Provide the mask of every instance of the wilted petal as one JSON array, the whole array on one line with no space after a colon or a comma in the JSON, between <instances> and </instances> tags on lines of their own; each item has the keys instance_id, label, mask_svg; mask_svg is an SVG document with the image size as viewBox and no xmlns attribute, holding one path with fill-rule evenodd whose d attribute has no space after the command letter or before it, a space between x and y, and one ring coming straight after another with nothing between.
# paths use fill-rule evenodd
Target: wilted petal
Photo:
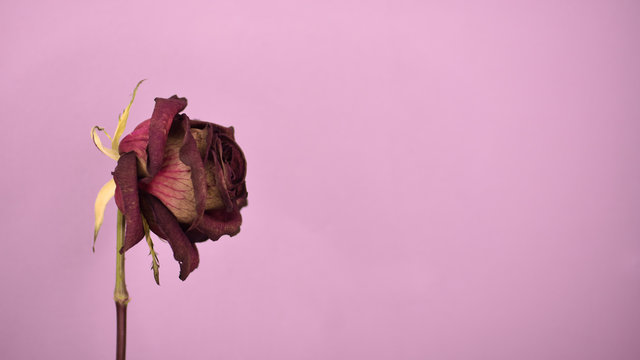
<instances>
[{"instance_id":1,"label":"wilted petal","mask_svg":"<svg viewBox=\"0 0 640 360\"><path fill-rule=\"evenodd\" d=\"M240 213L237 209L230 212L228 212L224 209L220 209L216 210L210 210L206 212L196 229L204 234L209 238L214 241L218 240L221 236L226 235L234 236L240 231L240 227L242 222L242 218Z\"/></svg>"},{"instance_id":2,"label":"wilted petal","mask_svg":"<svg viewBox=\"0 0 640 360\"><path fill-rule=\"evenodd\" d=\"M232 126L226 127L216 124L202 121L194 119L190 119L192 128L201 129L210 128L213 134L220 134L225 135L234 140L234 129Z\"/></svg>"},{"instance_id":3,"label":"wilted petal","mask_svg":"<svg viewBox=\"0 0 640 360\"><path fill-rule=\"evenodd\" d=\"M168 241L170 245L175 259L180 263L180 273L179 278L184 281L191 272L197 268L199 264L199 257L197 249L195 245L189 241L189 239L172 213L165 207L161 201L150 195L144 193L143 198L143 205L145 216L152 231L157 235Z\"/></svg>"},{"instance_id":4,"label":"wilted petal","mask_svg":"<svg viewBox=\"0 0 640 360\"><path fill-rule=\"evenodd\" d=\"M206 235L199 231L195 229L191 229L193 230L189 230L185 233L191 243L194 243L206 241L208 239L207 235Z\"/></svg>"},{"instance_id":5,"label":"wilted petal","mask_svg":"<svg viewBox=\"0 0 640 360\"><path fill-rule=\"evenodd\" d=\"M220 137L215 136L211 151L213 162L213 166L212 171L218 193L220 199L224 205L226 210L230 211L234 208L232 199L231 199L225 179L224 168L224 163L222 157L222 145Z\"/></svg>"},{"instance_id":6,"label":"wilted petal","mask_svg":"<svg viewBox=\"0 0 640 360\"><path fill-rule=\"evenodd\" d=\"M198 145L194 137L190 128L189 119L186 115L182 115L181 118L184 134L183 142L179 154L181 161L190 168L190 172L193 189L196 214L189 229L192 229L200 220L204 214L207 194L207 185L204 165L201 154L198 148Z\"/></svg>"},{"instance_id":7,"label":"wilted petal","mask_svg":"<svg viewBox=\"0 0 640 360\"><path fill-rule=\"evenodd\" d=\"M192 133L195 133L194 137L197 135L196 141L201 152L203 159L205 170L207 191L206 195L205 210L218 209L225 206L222 200L218 189L216 185L215 173L216 171L215 165L216 163L213 158L213 153L211 149L214 142L214 138L217 139L217 132L218 128L226 129L215 124L209 123L197 122L199 125L194 125L195 121L191 120L192 129Z\"/></svg>"},{"instance_id":8,"label":"wilted petal","mask_svg":"<svg viewBox=\"0 0 640 360\"><path fill-rule=\"evenodd\" d=\"M236 193L236 200L235 198L237 210L238 209L240 209L248 205L248 199L247 201L248 194L246 188L246 184L244 183L237 187L235 191Z\"/></svg>"},{"instance_id":9,"label":"wilted petal","mask_svg":"<svg viewBox=\"0 0 640 360\"><path fill-rule=\"evenodd\" d=\"M235 188L245 183L246 169L246 159L241 149L234 140L225 136L221 136L222 150L221 158L222 158L225 177L229 190L235 190Z\"/></svg>"},{"instance_id":10,"label":"wilted petal","mask_svg":"<svg viewBox=\"0 0 640 360\"><path fill-rule=\"evenodd\" d=\"M179 154L183 139L172 135L166 144L164 161L161 168L153 178L147 183L141 182L140 187L145 192L151 194L160 200L181 223L190 224L197 216L194 190L191 173L191 168L181 161Z\"/></svg>"},{"instance_id":11,"label":"wilted petal","mask_svg":"<svg viewBox=\"0 0 640 360\"><path fill-rule=\"evenodd\" d=\"M149 158L148 161L148 171L150 176L154 176L160 169L162 165L164 157L165 147L174 117L187 106L187 100L184 98L179 98L175 95L168 99L160 98L155 98L156 104L150 121L149 130L149 140L147 149Z\"/></svg>"},{"instance_id":12,"label":"wilted petal","mask_svg":"<svg viewBox=\"0 0 640 360\"><path fill-rule=\"evenodd\" d=\"M146 120L141 123L128 135L123 138L119 146L119 153L121 154L134 151L138 159L138 164L143 174L147 175L147 148L149 140L149 130L150 120Z\"/></svg>"},{"instance_id":13,"label":"wilted petal","mask_svg":"<svg viewBox=\"0 0 640 360\"><path fill-rule=\"evenodd\" d=\"M124 252L139 242L143 238L144 234L139 202L136 163L136 156L134 152L129 152L121 156L115 169L113 174L115 182L117 186L116 194L117 194L116 202L123 213L125 218L126 230L124 244L123 248L118 251Z\"/></svg>"}]
</instances>

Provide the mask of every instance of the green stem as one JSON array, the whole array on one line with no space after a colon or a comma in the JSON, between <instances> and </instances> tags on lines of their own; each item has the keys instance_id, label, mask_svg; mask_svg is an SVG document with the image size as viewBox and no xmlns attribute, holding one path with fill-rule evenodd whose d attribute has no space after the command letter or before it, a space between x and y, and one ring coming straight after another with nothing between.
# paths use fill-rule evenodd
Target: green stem
<instances>
[{"instance_id":1,"label":"green stem","mask_svg":"<svg viewBox=\"0 0 640 360\"><path fill-rule=\"evenodd\" d=\"M125 360L126 346L126 310L129 300L129 296L126 288L125 279L125 262L124 253L120 253L120 249L122 249L124 242L125 229L124 216L120 210L117 211L117 238L116 255L116 283L114 293L114 300L116 305L117 319L117 333L116 356L116 360Z\"/></svg>"}]
</instances>

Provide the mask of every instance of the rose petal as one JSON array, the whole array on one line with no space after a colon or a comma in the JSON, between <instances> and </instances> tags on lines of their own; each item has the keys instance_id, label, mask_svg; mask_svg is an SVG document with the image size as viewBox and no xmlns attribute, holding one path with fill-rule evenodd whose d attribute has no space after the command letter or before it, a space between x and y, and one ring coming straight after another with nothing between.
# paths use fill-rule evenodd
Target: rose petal
<instances>
[{"instance_id":1,"label":"rose petal","mask_svg":"<svg viewBox=\"0 0 640 360\"><path fill-rule=\"evenodd\" d=\"M161 201L173 214L180 223L189 224L197 217L196 207L196 203L191 173L191 169L180 160L180 150L183 140L183 134L173 132L177 129L174 128L167 142L162 167L149 182L141 181L140 188L145 192L151 194Z\"/></svg>"},{"instance_id":2,"label":"rose petal","mask_svg":"<svg viewBox=\"0 0 640 360\"><path fill-rule=\"evenodd\" d=\"M204 151L203 158L205 169L207 188L205 210L218 209L225 206L220 196L219 191L216 185L215 175L215 164L212 153L210 151L214 140L217 136L215 130L218 125L210 123L206 123L198 122L202 124L205 124L203 129L193 129L195 127L193 119L191 123L193 131L203 131L207 136L201 136L199 147L202 146Z\"/></svg>"},{"instance_id":3,"label":"rose petal","mask_svg":"<svg viewBox=\"0 0 640 360\"><path fill-rule=\"evenodd\" d=\"M154 214L154 210L152 209L151 204L148 198L152 196L143 192L140 196L140 201L141 211L144 218L150 230L155 234L162 239L166 240L169 237L163 231L161 227L156 223L156 219Z\"/></svg>"},{"instance_id":4,"label":"rose petal","mask_svg":"<svg viewBox=\"0 0 640 360\"><path fill-rule=\"evenodd\" d=\"M221 199L227 211L232 211L234 207L232 200L230 197L225 179L224 169L224 165L222 157L222 146L221 142L220 137L214 135L214 142L212 146L211 152L214 165L213 166L213 173L215 181L215 186L217 187L220 199Z\"/></svg>"},{"instance_id":5,"label":"rose petal","mask_svg":"<svg viewBox=\"0 0 640 360\"><path fill-rule=\"evenodd\" d=\"M142 173L146 176L147 175L147 148L149 140L149 130L150 120L146 120L141 123L128 135L123 138L119 146L119 153L122 154L127 152L134 151L138 159L138 164Z\"/></svg>"},{"instance_id":6,"label":"rose petal","mask_svg":"<svg viewBox=\"0 0 640 360\"><path fill-rule=\"evenodd\" d=\"M222 134L234 139L234 129L232 126L226 127L216 124L202 121L194 119L190 119L191 125L192 128L203 129L207 127L211 128L212 132L215 134Z\"/></svg>"},{"instance_id":7,"label":"rose petal","mask_svg":"<svg viewBox=\"0 0 640 360\"><path fill-rule=\"evenodd\" d=\"M162 165L164 157L164 149L174 117L187 106L187 100L184 98L179 98L175 95L168 99L160 98L155 98L156 104L149 125L149 139L147 151L148 153L148 170L149 176L153 177L160 169Z\"/></svg>"},{"instance_id":8,"label":"rose petal","mask_svg":"<svg viewBox=\"0 0 640 360\"><path fill-rule=\"evenodd\" d=\"M184 281L191 272L197 268L199 264L199 255L196 246L189 241L189 239L172 213L165 207L161 201L152 196L147 194L143 194L143 204L144 214L149 224L150 228L155 234L169 242L175 259L180 263L180 273L179 278Z\"/></svg>"},{"instance_id":9,"label":"rose petal","mask_svg":"<svg viewBox=\"0 0 640 360\"><path fill-rule=\"evenodd\" d=\"M208 238L206 235L199 231L195 229L191 229L193 230L189 230L185 233L191 243L194 243L206 241Z\"/></svg>"},{"instance_id":10,"label":"rose petal","mask_svg":"<svg viewBox=\"0 0 640 360\"><path fill-rule=\"evenodd\" d=\"M181 117L182 125L184 132L184 139L179 154L181 161L191 169L191 179L194 194L196 215L191 224L189 230L193 229L202 218L205 210L207 191L207 186L205 169L197 143L192 134L190 127L190 120L184 113Z\"/></svg>"},{"instance_id":11,"label":"rose petal","mask_svg":"<svg viewBox=\"0 0 640 360\"><path fill-rule=\"evenodd\" d=\"M240 185L244 184L246 173L246 159L241 149L233 139L225 136L220 136L222 144L222 158L224 166L224 170L228 188L232 190Z\"/></svg>"},{"instance_id":12,"label":"rose petal","mask_svg":"<svg viewBox=\"0 0 640 360\"><path fill-rule=\"evenodd\" d=\"M246 190L246 185L247 184L243 183L235 190L236 194L236 205L238 209L240 209L248 205L248 199L247 201L248 194Z\"/></svg>"},{"instance_id":13,"label":"rose petal","mask_svg":"<svg viewBox=\"0 0 640 360\"><path fill-rule=\"evenodd\" d=\"M117 207L120 211L124 213L124 203L122 198L122 194L119 187L116 185L114 197L115 202Z\"/></svg>"},{"instance_id":14,"label":"rose petal","mask_svg":"<svg viewBox=\"0 0 640 360\"><path fill-rule=\"evenodd\" d=\"M125 218L126 230L123 248L118 250L122 253L138 243L143 238L144 234L139 202L136 162L136 156L134 152L129 152L121 156L115 169L113 174L114 180L117 186L117 203Z\"/></svg>"},{"instance_id":15,"label":"rose petal","mask_svg":"<svg viewBox=\"0 0 640 360\"><path fill-rule=\"evenodd\" d=\"M228 213L225 209L218 209L216 210L210 210L205 213L200 223L196 229L204 234L209 238L214 241L218 240L221 236L226 235L233 236L239 233L242 221L242 217L239 211L236 209Z\"/></svg>"}]
</instances>

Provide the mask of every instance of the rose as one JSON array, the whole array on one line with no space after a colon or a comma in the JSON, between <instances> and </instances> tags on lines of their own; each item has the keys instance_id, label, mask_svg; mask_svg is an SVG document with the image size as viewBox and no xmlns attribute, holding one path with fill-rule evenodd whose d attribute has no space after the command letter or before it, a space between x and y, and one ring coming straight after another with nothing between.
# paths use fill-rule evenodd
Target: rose
<instances>
[{"instance_id":1,"label":"rose","mask_svg":"<svg viewBox=\"0 0 640 360\"><path fill-rule=\"evenodd\" d=\"M124 245L119 251L123 253L138 243L144 236L143 216L152 232L169 242L175 258L180 264L180 279L184 280L199 265L199 256L195 243L210 239L215 241L225 234L233 236L239 232L242 220L240 209L247 205L247 193L245 184L246 162L242 151L235 141L233 128L190 119L184 114L179 114L187 106L187 99L174 96L167 99L157 98L151 118L141 123L120 142L118 150L120 155L113 176L116 185L115 198L118 208L124 215L126 227Z\"/></svg>"}]
</instances>

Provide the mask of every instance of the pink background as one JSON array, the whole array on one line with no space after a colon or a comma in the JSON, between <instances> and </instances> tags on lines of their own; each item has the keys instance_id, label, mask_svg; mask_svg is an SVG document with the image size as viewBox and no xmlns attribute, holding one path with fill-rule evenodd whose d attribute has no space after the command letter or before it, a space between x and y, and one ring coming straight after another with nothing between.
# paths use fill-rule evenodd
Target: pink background
<instances>
[{"instance_id":1,"label":"pink background","mask_svg":"<svg viewBox=\"0 0 640 360\"><path fill-rule=\"evenodd\" d=\"M0 7L0 100L2 108L1 165L0 359L113 359L115 349L115 313L112 298L115 258L115 206L110 203L95 254L91 253L94 197L116 164L97 151L88 137L91 126L102 125L112 132L136 82L146 77L132 110L128 130L150 116L155 96L181 95L189 98L188 116L235 127L248 159L249 207L243 210L245 222L238 237L200 245L201 265L183 284L167 244L155 241L160 254L160 288L154 284L144 243L127 253L127 282L130 290L128 354L131 359L640 359L640 40L640 4L635 1L271 1L229 1L76 1L4 1Z\"/></svg>"}]
</instances>

